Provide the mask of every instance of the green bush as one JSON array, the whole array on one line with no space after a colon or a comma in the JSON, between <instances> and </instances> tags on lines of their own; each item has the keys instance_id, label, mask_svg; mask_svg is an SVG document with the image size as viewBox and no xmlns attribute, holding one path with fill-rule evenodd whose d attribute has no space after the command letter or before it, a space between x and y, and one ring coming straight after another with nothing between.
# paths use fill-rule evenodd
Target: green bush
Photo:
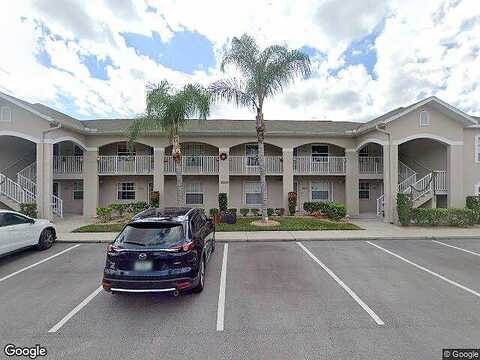
<instances>
[{"instance_id":1,"label":"green bush","mask_svg":"<svg viewBox=\"0 0 480 360\"><path fill-rule=\"evenodd\" d=\"M250 211L251 212L253 216L258 216L258 215L260 211L258 208L251 208Z\"/></svg>"},{"instance_id":2,"label":"green bush","mask_svg":"<svg viewBox=\"0 0 480 360\"><path fill-rule=\"evenodd\" d=\"M219 193L218 198L219 208L220 212L224 212L227 211L228 203L228 198L226 193Z\"/></svg>"},{"instance_id":3,"label":"green bush","mask_svg":"<svg viewBox=\"0 0 480 360\"><path fill-rule=\"evenodd\" d=\"M309 214L311 215L316 212L320 212L325 213L329 203L327 202L305 202L303 205L303 209Z\"/></svg>"},{"instance_id":4,"label":"green bush","mask_svg":"<svg viewBox=\"0 0 480 360\"><path fill-rule=\"evenodd\" d=\"M338 221L342 219L346 216L346 209L345 205L339 203L333 202L327 202L329 203L325 203L323 211L328 218L332 220Z\"/></svg>"},{"instance_id":5,"label":"green bush","mask_svg":"<svg viewBox=\"0 0 480 360\"><path fill-rule=\"evenodd\" d=\"M115 203L117 204L110 204L109 206L113 211L118 212L116 213L120 216L123 216L125 212L126 212L130 205L131 204L121 204Z\"/></svg>"},{"instance_id":6,"label":"green bush","mask_svg":"<svg viewBox=\"0 0 480 360\"><path fill-rule=\"evenodd\" d=\"M411 197L407 194L398 193L397 198L397 209L399 220L400 223L405 226L405 225L409 225L411 223L412 213L412 206L413 206L412 202Z\"/></svg>"},{"instance_id":7,"label":"green bush","mask_svg":"<svg viewBox=\"0 0 480 360\"><path fill-rule=\"evenodd\" d=\"M98 207L96 210L97 217L98 217L101 222L107 222L111 220L112 218L112 213L113 209L110 207Z\"/></svg>"},{"instance_id":8,"label":"green bush","mask_svg":"<svg viewBox=\"0 0 480 360\"><path fill-rule=\"evenodd\" d=\"M412 210L412 218L414 223L418 225L426 225L431 226L446 225L460 227L473 226L477 219L476 212L470 209L444 208L417 208Z\"/></svg>"},{"instance_id":9,"label":"green bush","mask_svg":"<svg viewBox=\"0 0 480 360\"><path fill-rule=\"evenodd\" d=\"M240 214L244 217L246 217L248 214L250 210L249 208L241 208L240 210Z\"/></svg>"},{"instance_id":10,"label":"green bush","mask_svg":"<svg viewBox=\"0 0 480 360\"><path fill-rule=\"evenodd\" d=\"M149 208L149 205L145 202L137 202L133 203L127 204L126 211L129 213L137 214Z\"/></svg>"},{"instance_id":11,"label":"green bush","mask_svg":"<svg viewBox=\"0 0 480 360\"><path fill-rule=\"evenodd\" d=\"M295 212L297 204L297 193L295 192L289 192L288 195L288 207L289 213L291 216L295 215Z\"/></svg>"},{"instance_id":12,"label":"green bush","mask_svg":"<svg viewBox=\"0 0 480 360\"><path fill-rule=\"evenodd\" d=\"M476 223L479 224L480 224L480 196L467 196L466 201L466 207L474 211L476 216Z\"/></svg>"},{"instance_id":13,"label":"green bush","mask_svg":"<svg viewBox=\"0 0 480 360\"><path fill-rule=\"evenodd\" d=\"M217 208L211 208L209 211L210 216L212 217L218 214L219 213L219 209Z\"/></svg>"},{"instance_id":14,"label":"green bush","mask_svg":"<svg viewBox=\"0 0 480 360\"><path fill-rule=\"evenodd\" d=\"M272 208L267 208L267 216L270 217L274 215L274 211L276 211Z\"/></svg>"},{"instance_id":15,"label":"green bush","mask_svg":"<svg viewBox=\"0 0 480 360\"><path fill-rule=\"evenodd\" d=\"M284 216L285 212L285 209L283 208L276 208L275 211L275 215L278 216Z\"/></svg>"},{"instance_id":16,"label":"green bush","mask_svg":"<svg viewBox=\"0 0 480 360\"><path fill-rule=\"evenodd\" d=\"M236 215L237 213L237 208L230 208L226 211L228 212Z\"/></svg>"},{"instance_id":17,"label":"green bush","mask_svg":"<svg viewBox=\"0 0 480 360\"><path fill-rule=\"evenodd\" d=\"M37 204L35 203L21 203L20 206L20 210L19 212L25 215L33 218L37 218Z\"/></svg>"}]
</instances>

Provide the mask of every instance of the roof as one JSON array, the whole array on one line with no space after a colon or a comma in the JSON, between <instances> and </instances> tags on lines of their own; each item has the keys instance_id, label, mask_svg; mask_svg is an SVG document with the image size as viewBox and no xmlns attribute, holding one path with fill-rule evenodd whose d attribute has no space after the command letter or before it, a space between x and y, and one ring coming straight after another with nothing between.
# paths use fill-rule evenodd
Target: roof
<instances>
[{"instance_id":1,"label":"roof","mask_svg":"<svg viewBox=\"0 0 480 360\"><path fill-rule=\"evenodd\" d=\"M345 135L346 132L357 128L362 124L357 122L312 120L266 120L266 129L269 134L276 135L296 135ZM181 133L188 134L207 134L212 135L216 134L223 135L227 133L230 135L255 135L256 131L255 128L256 124L254 120L238 120L216 119L208 120L193 120L187 123ZM134 120L132 119L101 119L97 120L89 120L83 121L86 127L97 130L97 134L101 133L105 134L120 133L125 132Z\"/></svg>"}]
</instances>

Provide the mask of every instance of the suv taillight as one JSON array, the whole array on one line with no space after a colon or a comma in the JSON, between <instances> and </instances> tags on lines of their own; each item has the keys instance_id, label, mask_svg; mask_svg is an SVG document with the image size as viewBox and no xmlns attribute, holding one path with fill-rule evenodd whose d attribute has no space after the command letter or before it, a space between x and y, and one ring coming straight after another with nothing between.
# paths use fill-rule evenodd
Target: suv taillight
<instances>
[{"instance_id":1,"label":"suv taillight","mask_svg":"<svg viewBox=\"0 0 480 360\"><path fill-rule=\"evenodd\" d=\"M183 251L186 252L194 249L195 247L195 243L194 241L190 241L190 242L184 244L177 247L175 248L178 249L179 251Z\"/></svg>"},{"instance_id":2,"label":"suv taillight","mask_svg":"<svg viewBox=\"0 0 480 360\"><path fill-rule=\"evenodd\" d=\"M113 244L109 244L106 249L106 252L109 254L117 254L119 252L120 248L117 246Z\"/></svg>"}]
</instances>

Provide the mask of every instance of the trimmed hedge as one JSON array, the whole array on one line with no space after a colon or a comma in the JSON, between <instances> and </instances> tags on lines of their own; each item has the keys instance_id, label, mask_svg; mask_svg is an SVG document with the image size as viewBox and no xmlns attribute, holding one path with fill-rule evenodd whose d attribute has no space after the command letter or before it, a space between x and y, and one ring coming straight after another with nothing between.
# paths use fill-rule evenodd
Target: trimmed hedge
<instances>
[{"instance_id":1,"label":"trimmed hedge","mask_svg":"<svg viewBox=\"0 0 480 360\"><path fill-rule=\"evenodd\" d=\"M398 193L397 198L397 209L399 220L400 223L405 226L405 225L409 225L411 223L412 213L413 204L411 198L408 194Z\"/></svg>"},{"instance_id":2,"label":"trimmed hedge","mask_svg":"<svg viewBox=\"0 0 480 360\"><path fill-rule=\"evenodd\" d=\"M416 208L411 211L413 222L418 225L426 225L433 226L444 225L460 227L472 226L476 223L477 217L476 212L470 209L450 208Z\"/></svg>"},{"instance_id":3,"label":"trimmed hedge","mask_svg":"<svg viewBox=\"0 0 480 360\"><path fill-rule=\"evenodd\" d=\"M35 203L21 203L20 206L20 210L19 212L23 214L32 218L37 218L37 204Z\"/></svg>"},{"instance_id":4,"label":"trimmed hedge","mask_svg":"<svg viewBox=\"0 0 480 360\"><path fill-rule=\"evenodd\" d=\"M479 224L480 224L480 196L467 196L466 199L466 206L467 208L472 210L475 211L476 215L476 223Z\"/></svg>"},{"instance_id":5,"label":"trimmed hedge","mask_svg":"<svg viewBox=\"0 0 480 360\"><path fill-rule=\"evenodd\" d=\"M110 207L98 207L96 210L97 217L98 217L101 222L107 222L111 220L112 219L112 215L113 209Z\"/></svg>"},{"instance_id":6,"label":"trimmed hedge","mask_svg":"<svg viewBox=\"0 0 480 360\"><path fill-rule=\"evenodd\" d=\"M244 217L246 217L248 214L250 210L249 208L241 208L240 210L240 214Z\"/></svg>"},{"instance_id":7,"label":"trimmed hedge","mask_svg":"<svg viewBox=\"0 0 480 360\"><path fill-rule=\"evenodd\" d=\"M313 214L317 212L320 212L327 216L329 219L337 221L340 220L346 216L346 207L342 204L334 202L305 202L303 206L304 210L309 214Z\"/></svg>"},{"instance_id":8,"label":"trimmed hedge","mask_svg":"<svg viewBox=\"0 0 480 360\"><path fill-rule=\"evenodd\" d=\"M228 198L226 193L219 193L218 198L219 208L220 212L224 212L227 211L228 203Z\"/></svg>"},{"instance_id":9,"label":"trimmed hedge","mask_svg":"<svg viewBox=\"0 0 480 360\"><path fill-rule=\"evenodd\" d=\"M289 192L288 195L288 209L291 216L295 215L295 213L297 202L297 193L295 192Z\"/></svg>"},{"instance_id":10,"label":"trimmed hedge","mask_svg":"<svg viewBox=\"0 0 480 360\"><path fill-rule=\"evenodd\" d=\"M267 208L267 215L268 217L272 217L274 214L275 210L272 208Z\"/></svg>"}]
</instances>

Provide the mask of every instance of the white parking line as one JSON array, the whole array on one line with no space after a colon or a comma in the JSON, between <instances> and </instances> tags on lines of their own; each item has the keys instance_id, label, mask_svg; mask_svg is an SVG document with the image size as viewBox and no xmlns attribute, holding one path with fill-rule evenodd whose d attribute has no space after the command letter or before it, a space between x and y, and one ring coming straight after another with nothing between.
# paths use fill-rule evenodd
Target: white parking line
<instances>
[{"instance_id":1,"label":"white parking line","mask_svg":"<svg viewBox=\"0 0 480 360\"><path fill-rule=\"evenodd\" d=\"M383 326L385 324L375 312L365 303L360 299L356 293L352 290L331 270L324 264L300 242L296 243L318 264L346 291L370 316L377 324Z\"/></svg>"},{"instance_id":2,"label":"white parking line","mask_svg":"<svg viewBox=\"0 0 480 360\"><path fill-rule=\"evenodd\" d=\"M448 244L434 240L431 241L438 244L439 244L465 252L473 255L480 256L480 253L475 252L462 248Z\"/></svg>"},{"instance_id":3,"label":"white parking line","mask_svg":"<svg viewBox=\"0 0 480 360\"><path fill-rule=\"evenodd\" d=\"M216 331L224 331L224 320L225 302L226 280L227 265L228 251L228 243L224 244L223 258L221 272L220 285L218 302L217 313L217 320Z\"/></svg>"},{"instance_id":4,"label":"white parking line","mask_svg":"<svg viewBox=\"0 0 480 360\"><path fill-rule=\"evenodd\" d=\"M103 287L101 286L98 288L86 298L79 304L61 320L49 330L47 331L50 333L55 333L76 314L84 307L97 295L102 291Z\"/></svg>"},{"instance_id":5,"label":"white parking line","mask_svg":"<svg viewBox=\"0 0 480 360\"><path fill-rule=\"evenodd\" d=\"M71 250L80 246L82 244L77 244L51 256L44 259L40 261L28 266L8 275L1 278L0 277L0 282L2 282L12 277L39 265L54 258L63 254Z\"/></svg>"},{"instance_id":6,"label":"white parking line","mask_svg":"<svg viewBox=\"0 0 480 360\"><path fill-rule=\"evenodd\" d=\"M413 262L378 245L367 241L367 243L393 256L413 266L434 276L445 281L450 284L455 286L476 296L480 298L480 293L443 276L435 272Z\"/></svg>"}]
</instances>

